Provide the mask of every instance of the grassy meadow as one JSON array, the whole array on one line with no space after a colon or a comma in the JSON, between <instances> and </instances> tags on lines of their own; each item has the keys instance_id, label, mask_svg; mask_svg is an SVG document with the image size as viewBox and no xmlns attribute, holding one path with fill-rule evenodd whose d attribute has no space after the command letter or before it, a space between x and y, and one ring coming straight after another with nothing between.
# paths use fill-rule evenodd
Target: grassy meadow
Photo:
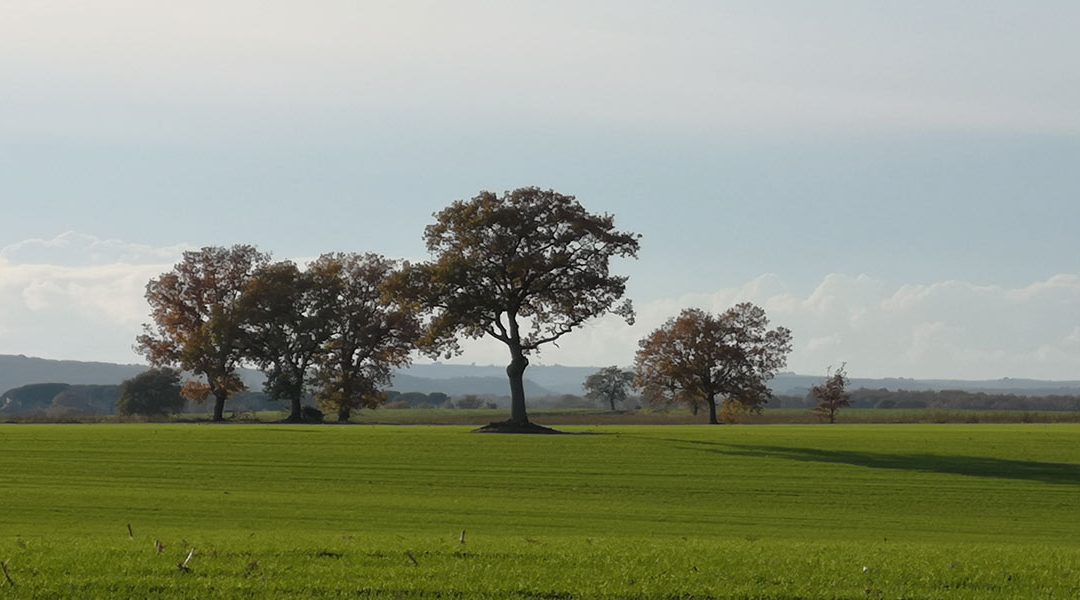
<instances>
[{"instance_id":1,"label":"grassy meadow","mask_svg":"<svg viewBox=\"0 0 1080 600\"><path fill-rule=\"evenodd\" d=\"M0 557L11 580L0 577L0 598L122 597L141 598L272 597L411 598L791 598L1080 598L1080 426L1071 424L758 426L616 426L567 428L580 435L539 436L478 435L461 426L93 425L0 425ZM177 568L195 549L186 573Z\"/></svg>"}]
</instances>

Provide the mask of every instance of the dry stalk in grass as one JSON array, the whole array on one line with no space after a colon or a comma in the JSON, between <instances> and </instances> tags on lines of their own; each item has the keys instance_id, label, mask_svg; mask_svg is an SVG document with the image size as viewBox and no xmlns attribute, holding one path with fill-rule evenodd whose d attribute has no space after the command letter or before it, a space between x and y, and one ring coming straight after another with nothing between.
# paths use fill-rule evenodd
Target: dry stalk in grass
<instances>
[{"instance_id":1,"label":"dry stalk in grass","mask_svg":"<svg viewBox=\"0 0 1080 600\"><path fill-rule=\"evenodd\" d=\"M189 564L195 554L195 550L196 549L192 548L189 553L186 559L181 563L177 565L179 570L184 573L189 573L191 570Z\"/></svg>"},{"instance_id":2,"label":"dry stalk in grass","mask_svg":"<svg viewBox=\"0 0 1080 600\"><path fill-rule=\"evenodd\" d=\"M128 523L127 526L128 533L129 535L129 539L134 539L134 536L132 527L130 523Z\"/></svg>"},{"instance_id":3,"label":"dry stalk in grass","mask_svg":"<svg viewBox=\"0 0 1080 600\"><path fill-rule=\"evenodd\" d=\"M166 547L163 543L158 540L155 539L154 544L155 549L157 553L159 555L163 553Z\"/></svg>"},{"instance_id":4,"label":"dry stalk in grass","mask_svg":"<svg viewBox=\"0 0 1080 600\"><path fill-rule=\"evenodd\" d=\"M4 562L0 562L0 569L2 569L5 578L10 587L14 588L16 585L11 577L8 569L8 565L7 561L2 561Z\"/></svg>"},{"instance_id":5,"label":"dry stalk in grass","mask_svg":"<svg viewBox=\"0 0 1080 600\"><path fill-rule=\"evenodd\" d=\"M461 532L460 536L459 543L463 545L466 544L466 531L464 528Z\"/></svg>"},{"instance_id":6,"label":"dry stalk in grass","mask_svg":"<svg viewBox=\"0 0 1080 600\"><path fill-rule=\"evenodd\" d=\"M418 566L419 564L417 559L414 554L410 551L406 551L406 555L410 560L413 564L414 566Z\"/></svg>"}]
</instances>

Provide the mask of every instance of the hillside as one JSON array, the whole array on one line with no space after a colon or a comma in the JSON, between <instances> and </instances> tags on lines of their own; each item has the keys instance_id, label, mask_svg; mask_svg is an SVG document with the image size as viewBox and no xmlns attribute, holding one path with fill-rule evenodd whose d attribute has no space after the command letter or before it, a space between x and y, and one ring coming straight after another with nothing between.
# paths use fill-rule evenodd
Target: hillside
<instances>
[{"instance_id":1,"label":"hillside","mask_svg":"<svg viewBox=\"0 0 1080 600\"><path fill-rule=\"evenodd\" d=\"M35 383L51 383L116 385L146 369L145 365L53 360L15 355L0 355L0 393L19 386ZM499 396L509 394L504 366L428 363L415 365L397 372L391 387L402 392L442 392L454 396L470 394ZM851 388L922 391L945 390L1026 395L1080 394L1080 381L1055 381L1009 378L975 381L967 380L889 378L853 378ZM582 381L600 367L583 367L552 365L532 365L526 372L526 395L533 397L582 393ZM814 385L822 380L822 376L782 373L771 382L775 394L802 396ZM244 370L242 376L251 389L258 390L263 377L257 371Z\"/></svg>"}]
</instances>

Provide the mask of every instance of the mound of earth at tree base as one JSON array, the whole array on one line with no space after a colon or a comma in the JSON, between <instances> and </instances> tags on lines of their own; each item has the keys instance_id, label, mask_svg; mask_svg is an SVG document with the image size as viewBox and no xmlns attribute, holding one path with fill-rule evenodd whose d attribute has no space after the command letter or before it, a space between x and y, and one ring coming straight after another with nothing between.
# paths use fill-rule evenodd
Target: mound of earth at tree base
<instances>
[{"instance_id":1,"label":"mound of earth at tree base","mask_svg":"<svg viewBox=\"0 0 1080 600\"><path fill-rule=\"evenodd\" d=\"M475 433L492 433L515 434L565 434L563 432L536 424L529 422L523 424L510 421L505 421L501 422L494 422L474 430Z\"/></svg>"}]
</instances>

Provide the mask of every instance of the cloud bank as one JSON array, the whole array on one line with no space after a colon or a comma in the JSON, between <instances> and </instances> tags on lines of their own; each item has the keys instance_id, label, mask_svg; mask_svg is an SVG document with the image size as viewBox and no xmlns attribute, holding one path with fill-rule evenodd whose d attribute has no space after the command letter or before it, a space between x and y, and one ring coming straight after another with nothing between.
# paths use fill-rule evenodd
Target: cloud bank
<instances>
[{"instance_id":1,"label":"cloud bank","mask_svg":"<svg viewBox=\"0 0 1080 600\"><path fill-rule=\"evenodd\" d=\"M823 373L827 367L846 361L852 374L859 377L899 376L983 379L1008 376L1074 380L1080 373L1080 274L1062 274L1017 288L957 281L895 285L864 275L827 274L812 291L793 290L777 275L764 275L739 285L703 294L691 294L639 304L637 325L630 327L615 318L604 318L565 338L558 347L546 347L535 360L544 364L599 365L631 363L638 339L687 306L719 312L742 300L764 306L773 324L792 328L796 344L788 368L801 373ZM146 281L172 268L185 246L155 248L68 232L50 240L27 240L0 249L0 353L34 355L43 357L124 362L140 361L130 347L148 313L143 296ZM502 364L507 360L503 346L491 339L466 343L466 353L454 361Z\"/></svg>"},{"instance_id":2,"label":"cloud bank","mask_svg":"<svg viewBox=\"0 0 1080 600\"><path fill-rule=\"evenodd\" d=\"M788 368L801 373L824 373L827 368L847 361L851 374L861 377L891 376L984 379L1010 376L1055 379L1075 378L1080 372L1080 274L1062 274L1018 288L950 281L921 284L890 285L867 275L828 274L809 294L792 291L776 275L764 275L738 287L662 300L640 306L638 324L629 328L608 318L590 327L585 335L567 341L558 359L569 364L601 356L616 358L607 362L629 364L638 339L686 307L698 307L718 313L738 302L751 301L765 308L774 326L780 324L793 330L795 342Z\"/></svg>"}]
</instances>

